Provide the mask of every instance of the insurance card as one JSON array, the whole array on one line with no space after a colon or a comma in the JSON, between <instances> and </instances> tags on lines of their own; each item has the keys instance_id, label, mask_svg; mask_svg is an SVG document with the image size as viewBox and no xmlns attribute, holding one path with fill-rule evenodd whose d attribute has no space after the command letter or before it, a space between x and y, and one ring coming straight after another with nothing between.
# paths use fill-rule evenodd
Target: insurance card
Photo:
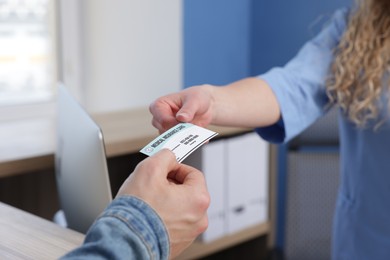
<instances>
[{"instance_id":1,"label":"insurance card","mask_svg":"<svg viewBox=\"0 0 390 260\"><path fill-rule=\"evenodd\" d=\"M172 151L175 155L178 162L181 162L193 152L201 146L212 138L219 134L218 133L199 126L194 125L189 123L179 123L179 124L171 128L156 138L143 148L139 151L142 153L150 156L156 153L160 150L166 148Z\"/></svg>"}]
</instances>

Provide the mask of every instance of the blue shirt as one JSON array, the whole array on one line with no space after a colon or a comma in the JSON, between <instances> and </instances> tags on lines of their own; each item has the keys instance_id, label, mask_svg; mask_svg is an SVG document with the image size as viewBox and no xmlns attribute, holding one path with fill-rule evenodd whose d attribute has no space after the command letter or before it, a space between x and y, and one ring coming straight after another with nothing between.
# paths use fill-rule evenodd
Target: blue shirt
<instances>
[{"instance_id":1,"label":"blue shirt","mask_svg":"<svg viewBox=\"0 0 390 260\"><path fill-rule=\"evenodd\" d=\"M81 259L113 259L138 259L136 260L149 259L157 260L164 259L168 259L170 253L169 240L168 234L163 222L153 209L140 199L130 196L123 196L113 200L104 212L97 219L88 231L83 245L67 254L61 258L62 260Z\"/></svg>"},{"instance_id":2,"label":"blue shirt","mask_svg":"<svg viewBox=\"0 0 390 260\"><path fill-rule=\"evenodd\" d=\"M337 200L333 226L332 259L349 259L354 260L365 259L390 259L390 121L387 116L383 125L378 129L369 128L361 129L350 123L343 113L339 111L340 154L341 162L341 182ZM297 55L284 68L275 68L263 75L259 76L267 82L276 96L281 109L282 119L274 125L256 130L264 139L274 142L286 142L301 132L325 113L328 100L325 90L325 81L329 73L330 66L333 59L333 52L347 26L348 10L343 9L337 11L328 25L315 38L304 45ZM388 115L385 104L381 115Z\"/></svg>"}]
</instances>

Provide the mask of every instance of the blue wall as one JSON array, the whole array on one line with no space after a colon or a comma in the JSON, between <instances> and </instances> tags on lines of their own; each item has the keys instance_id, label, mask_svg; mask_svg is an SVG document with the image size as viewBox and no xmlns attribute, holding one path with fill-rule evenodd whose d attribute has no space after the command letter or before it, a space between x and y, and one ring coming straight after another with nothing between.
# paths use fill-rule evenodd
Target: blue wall
<instances>
[{"instance_id":1,"label":"blue wall","mask_svg":"<svg viewBox=\"0 0 390 260\"><path fill-rule=\"evenodd\" d=\"M273 66L281 66L294 56L303 44L308 40L314 37L331 17L333 13L337 8L349 5L350 0L297 0L293 1L279 0L266 1L262 0L253 0L252 17L252 26L251 55L252 59L251 63L252 69L251 73L255 75L266 71Z\"/></svg>"},{"instance_id":2,"label":"blue wall","mask_svg":"<svg viewBox=\"0 0 390 260\"><path fill-rule=\"evenodd\" d=\"M184 0L184 6L184 82L185 87L204 83L217 84L225 84L241 78L262 73L274 66L284 65L289 59L293 57L305 41L313 37L321 28L326 21L338 7L347 5L351 0L297 0L293 1L279 0Z\"/></svg>"},{"instance_id":3,"label":"blue wall","mask_svg":"<svg viewBox=\"0 0 390 260\"><path fill-rule=\"evenodd\" d=\"M251 63L250 50L251 42L251 27L250 23L251 19L250 14L252 0L184 0L184 86L190 86L204 83L217 84L225 84L238 79L249 75Z\"/></svg>"}]
</instances>

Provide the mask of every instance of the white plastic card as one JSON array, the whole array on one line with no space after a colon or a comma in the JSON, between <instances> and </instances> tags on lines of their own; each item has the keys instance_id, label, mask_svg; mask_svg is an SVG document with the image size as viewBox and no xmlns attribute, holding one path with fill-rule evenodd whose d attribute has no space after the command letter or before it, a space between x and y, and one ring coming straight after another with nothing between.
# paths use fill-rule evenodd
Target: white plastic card
<instances>
[{"instance_id":1,"label":"white plastic card","mask_svg":"<svg viewBox=\"0 0 390 260\"><path fill-rule=\"evenodd\" d=\"M178 162L181 162L193 152L201 146L212 138L219 134L218 133L199 126L194 125L190 123L180 123L175 126L171 128L156 138L143 148L139 151L146 155L150 156L156 153L162 149L166 148L172 151L175 155Z\"/></svg>"}]
</instances>

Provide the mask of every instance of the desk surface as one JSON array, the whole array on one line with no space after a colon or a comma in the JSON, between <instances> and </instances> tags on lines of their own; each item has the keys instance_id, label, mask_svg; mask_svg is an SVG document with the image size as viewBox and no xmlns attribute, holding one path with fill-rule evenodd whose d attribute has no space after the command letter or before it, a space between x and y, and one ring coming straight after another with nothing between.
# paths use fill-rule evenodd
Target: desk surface
<instances>
[{"instance_id":1,"label":"desk surface","mask_svg":"<svg viewBox=\"0 0 390 260\"><path fill-rule=\"evenodd\" d=\"M81 244L84 238L83 234L67 229L61 227L51 222L31 214L2 203L0 201L0 259L57 259L69 251Z\"/></svg>"},{"instance_id":2,"label":"desk surface","mask_svg":"<svg viewBox=\"0 0 390 260\"><path fill-rule=\"evenodd\" d=\"M72 230L63 228L51 222L0 202L0 259L56 259L83 243L84 235ZM196 242L180 255L177 259L195 259L258 236L261 234L266 234L269 230L269 224L266 223L257 225L237 233L233 235L227 236L209 244L205 244Z\"/></svg>"},{"instance_id":3,"label":"desk surface","mask_svg":"<svg viewBox=\"0 0 390 260\"><path fill-rule=\"evenodd\" d=\"M0 178L11 175L48 169L53 167L54 163L55 139L55 118L35 118L18 121L12 121L0 123ZM139 108L130 110L118 111L92 116L102 129L104 136L107 156L110 157L137 152L145 145L155 138L158 134L157 130L151 125L152 118L147 108ZM217 127L211 127L211 129L223 135L239 133L250 129L237 128Z\"/></svg>"}]
</instances>

